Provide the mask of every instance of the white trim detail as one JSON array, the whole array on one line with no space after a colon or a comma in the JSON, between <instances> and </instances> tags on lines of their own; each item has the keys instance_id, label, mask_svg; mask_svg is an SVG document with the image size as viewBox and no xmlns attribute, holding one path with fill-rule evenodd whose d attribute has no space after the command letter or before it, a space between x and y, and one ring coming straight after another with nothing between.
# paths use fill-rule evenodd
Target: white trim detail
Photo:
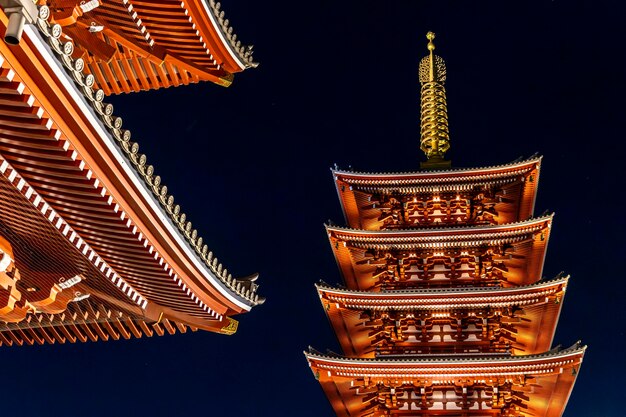
<instances>
[{"instance_id":1,"label":"white trim detail","mask_svg":"<svg viewBox=\"0 0 626 417\"><path fill-rule=\"evenodd\" d=\"M241 70L245 70L246 68L245 64L240 60L238 56L233 49L229 41L225 38L220 26L219 22L216 21L215 17L206 2L206 0L200 0L200 2L211 21L211 22L219 36L221 41L225 46L231 57L234 59ZM209 53L208 48L206 53ZM190 21L191 23L191 16Z\"/></svg>"}]
</instances>

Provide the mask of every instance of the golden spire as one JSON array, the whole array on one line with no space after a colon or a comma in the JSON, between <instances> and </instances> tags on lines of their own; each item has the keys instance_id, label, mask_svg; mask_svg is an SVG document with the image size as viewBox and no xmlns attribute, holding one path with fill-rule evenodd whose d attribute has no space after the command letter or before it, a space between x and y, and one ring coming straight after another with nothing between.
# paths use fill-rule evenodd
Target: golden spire
<instances>
[{"instance_id":1,"label":"golden spire","mask_svg":"<svg viewBox=\"0 0 626 417\"><path fill-rule=\"evenodd\" d=\"M430 55L424 57L419 63L419 78L421 85L421 132L420 147L429 160L421 163L421 169L429 169L450 168L450 161L444 160L444 154L450 148L446 99L444 84L446 77L446 70L444 60L433 53L435 46L433 41L435 37L434 32L428 32L426 36L429 41L427 47Z\"/></svg>"}]
</instances>

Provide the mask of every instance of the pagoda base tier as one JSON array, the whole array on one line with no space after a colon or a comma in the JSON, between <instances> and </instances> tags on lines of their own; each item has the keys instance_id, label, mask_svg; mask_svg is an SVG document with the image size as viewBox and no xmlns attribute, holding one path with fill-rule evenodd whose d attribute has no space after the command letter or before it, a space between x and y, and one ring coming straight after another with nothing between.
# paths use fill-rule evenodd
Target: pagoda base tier
<instances>
[{"instance_id":1,"label":"pagoda base tier","mask_svg":"<svg viewBox=\"0 0 626 417\"><path fill-rule=\"evenodd\" d=\"M305 353L312 371L321 384L334 410L338 417L453 416L560 417L574 384L586 347L581 347L578 343L563 351L558 348L538 355L517 356L505 355L403 355L395 357L381 357L373 359L351 359L332 354L324 355L314 351Z\"/></svg>"}]
</instances>

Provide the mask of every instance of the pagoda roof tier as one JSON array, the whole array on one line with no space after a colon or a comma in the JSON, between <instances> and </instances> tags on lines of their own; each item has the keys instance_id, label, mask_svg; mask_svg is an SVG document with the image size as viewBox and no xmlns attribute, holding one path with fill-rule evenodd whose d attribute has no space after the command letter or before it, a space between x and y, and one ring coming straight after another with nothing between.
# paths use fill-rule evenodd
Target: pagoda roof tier
<instances>
[{"instance_id":1,"label":"pagoda roof tier","mask_svg":"<svg viewBox=\"0 0 626 417\"><path fill-rule=\"evenodd\" d=\"M458 204L458 214L448 214L449 218L430 213L435 226L437 221L465 223L488 221L496 223L508 223L526 219L532 216L534 207L542 157L534 156L523 161L497 166L436 171L403 172L395 173L371 173L331 169L346 222L350 227L369 230L377 230L394 226L385 220L390 214L401 209L409 211L410 224L418 225L422 224L433 225L412 204L417 203L431 206L442 196L449 195L453 200L470 201L468 207ZM490 213L489 219L475 218L476 214L471 212L471 206L478 195L481 199L487 190L489 194L486 208ZM400 207L395 207L388 199L393 199ZM398 221L406 226L408 220ZM400 208L403 203L406 207Z\"/></svg>"},{"instance_id":2,"label":"pagoda roof tier","mask_svg":"<svg viewBox=\"0 0 626 417\"><path fill-rule=\"evenodd\" d=\"M452 277L462 284L467 284L471 280L478 280L489 275L500 281L502 285L524 285L538 281L541 277L553 215L541 217L509 224L453 228L370 231L345 228L334 226L326 226L332 249L347 286L353 289L369 290L377 287L383 274L391 275L394 286L402 278L408 280L410 276L417 276L418 280L413 284L436 285L449 285Z\"/></svg>"},{"instance_id":3,"label":"pagoda roof tier","mask_svg":"<svg viewBox=\"0 0 626 417\"><path fill-rule=\"evenodd\" d=\"M418 351L445 350L453 344L456 351L469 351L488 348L502 339L513 354L531 354L550 350L569 276L555 279L526 286L509 288L475 287L447 289L422 289L370 292L341 289L321 284L316 285L321 302L337 336L344 353L349 356L373 356L382 342L401 346L404 351ZM384 332L390 333L386 338Z\"/></svg>"},{"instance_id":4,"label":"pagoda roof tier","mask_svg":"<svg viewBox=\"0 0 626 417\"><path fill-rule=\"evenodd\" d=\"M94 75L96 84L107 94L116 94L184 85L201 81L210 81L227 87L232 82L233 74L258 65L252 60L252 47L241 44L221 9L220 3L213 0L192 0L183 2L171 0L148 1L140 0L94 0L90 1L66 0L46 0L38 2L49 6L52 22L63 26L64 38L70 39L74 47L73 57L83 57L88 72Z\"/></svg>"},{"instance_id":5,"label":"pagoda roof tier","mask_svg":"<svg viewBox=\"0 0 626 417\"><path fill-rule=\"evenodd\" d=\"M215 258L174 200L139 150L138 144L130 141L130 131L121 129L122 119L113 115L113 106L103 103L103 90L93 90L93 76L83 73L84 62L71 56L71 48L59 41L60 33L41 17L37 22L38 30L26 25L20 46L10 48L0 41L0 197L3 201L0 232L15 249L15 261L25 283L46 293L54 280L80 273L85 276L85 292L103 294L99 302L121 302L123 308L137 307L148 322L162 317L202 329L214 330L214 322L245 311L262 302L256 293L255 276L236 280ZM7 16L0 12L0 26L6 28ZM54 268L66 263L66 271Z\"/></svg>"},{"instance_id":6,"label":"pagoda roof tier","mask_svg":"<svg viewBox=\"0 0 626 417\"><path fill-rule=\"evenodd\" d=\"M439 356L423 355L394 358L351 359L333 354L324 355L316 352L304 352L312 371L319 381L335 412L338 417L453 415L508 416L561 417L575 381L586 347L577 344L567 349L555 349L541 354L521 356L501 355L461 355Z\"/></svg>"}]
</instances>

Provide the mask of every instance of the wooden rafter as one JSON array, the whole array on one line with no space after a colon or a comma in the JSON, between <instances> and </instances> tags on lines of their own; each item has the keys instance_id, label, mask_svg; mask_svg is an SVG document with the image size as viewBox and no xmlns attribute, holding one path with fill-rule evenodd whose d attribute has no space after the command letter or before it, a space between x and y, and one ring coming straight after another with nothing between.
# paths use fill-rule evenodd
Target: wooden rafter
<instances>
[{"instance_id":1,"label":"wooden rafter","mask_svg":"<svg viewBox=\"0 0 626 417\"><path fill-rule=\"evenodd\" d=\"M50 0L54 19L65 27L64 33L71 38L77 47L76 54L87 60L89 70L96 78L96 84L108 94L116 94L181 85L202 81L209 81L224 86L231 85L233 73L225 70L208 48L205 40L181 2L149 2L116 0L99 3L97 7L84 11L80 2Z\"/></svg>"}]
</instances>

